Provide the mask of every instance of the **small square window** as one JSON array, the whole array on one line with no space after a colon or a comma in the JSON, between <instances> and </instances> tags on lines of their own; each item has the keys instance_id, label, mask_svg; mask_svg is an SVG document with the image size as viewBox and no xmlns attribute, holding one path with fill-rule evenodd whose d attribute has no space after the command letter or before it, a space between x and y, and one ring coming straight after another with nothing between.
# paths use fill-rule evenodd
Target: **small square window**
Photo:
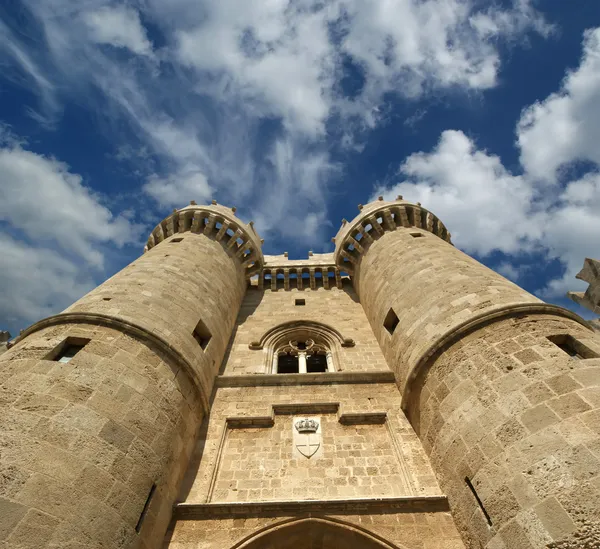
<instances>
[{"instance_id":1,"label":"small square window","mask_svg":"<svg viewBox=\"0 0 600 549\"><path fill-rule=\"evenodd\" d=\"M304 306L306 304L306 300L304 299L295 299L295 305L298 306Z\"/></svg>"},{"instance_id":2,"label":"small square window","mask_svg":"<svg viewBox=\"0 0 600 549\"><path fill-rule=\"evenodd\" d=\"M384 321L384 326L389 333L393 334L399 322L399 320L392 307L388 312Z\"/></svg>"},{"instance_id":3,"label":"small square window","mask_svg":"<svg viewBox=\"0 0 600 549\"><path fill-rule=\"evenodd\" d=\"M411 232L410 234L413 238L424 237L424 234L420 232Z\"/></svg>"},{"instance_id":4,"label":"small square window","mask_svg":"<svg viewBox=\"0 0 600 549\"><path fill-rule=\"evenodd\" d=\"M600 356L582 343L570 335L566 334L560 334L556 335L550 336L546 338L563 351L573 358L578 359L584 359L597 358Z\"/></svg>"},{"instance_id":5,"label":"small square window","mask_svg":"<svg viewBox=\"0 0 600 549\"><path fill-rule=\"evenodd\" d=\"M196 340L202 349L205 350L212 336L210 332L204 323L200 319L199 321L195 329L194 328L193 336Z\"/></svg>"},{"instance_id":6,"label":"small square window","mask_svg":"<svg viewBox=\"0 0 600 549\"><path fill-rule=\"evenodd\" d=\"M66 363L70 362L73 358L90 340L86 338L69 337L62 342L46 356L46 360L51 360Z\"/></svg>"},{"instance_id":7,"label":"small square window","mask_svg":"<svg viewBox=\"0 0 600 549\"><path fill-rule=\"evenodd\" d=\"M178 243L182 241L184 239L181 237L179 238L175 238L170 241L172 243Z\"/></svg>"}]
</instances>

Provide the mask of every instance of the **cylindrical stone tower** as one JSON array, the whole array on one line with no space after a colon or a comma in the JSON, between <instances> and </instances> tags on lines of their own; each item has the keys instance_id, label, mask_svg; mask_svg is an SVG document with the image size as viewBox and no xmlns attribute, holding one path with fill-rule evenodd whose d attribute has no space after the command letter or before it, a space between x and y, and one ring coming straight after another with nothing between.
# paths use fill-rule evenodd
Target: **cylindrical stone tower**
<instances>
[{"instance_id":1,"label":"cylindrical stone tower","mask_svg":"<svg viewBox=\"0 0 600 549\"><path fill-rule=\"evenodd\" d=\"M399 199L394 202L377 201L365 206L352 222L345 222L335 238L337 267L349 274L402 393L404 409L428 453L443 490L448 494L456 522L469 548L522 549L549 547L567 549L600 547L600 338L579 317L565 309L545 303L453 247L444 225L431 211Z\"/></svg>"},{"instance_id":2,"label":"cylindrical stone tower","mask_svg":"<svg viewBox=\"0 0 600 549\"><path fill-rule=\"evenodd\" d=\"M62 313L36 323L22 333L14 346L0 357L0 538L2 547L115 549L120 548L160 548L199 425L208 410L210 394L250 277L262 264L261 242L251 224L247 226L234 216L232 210L214 204L208 207L192 205L175 212L153 230L144 255Z\"/></svg>"}]
</instances>

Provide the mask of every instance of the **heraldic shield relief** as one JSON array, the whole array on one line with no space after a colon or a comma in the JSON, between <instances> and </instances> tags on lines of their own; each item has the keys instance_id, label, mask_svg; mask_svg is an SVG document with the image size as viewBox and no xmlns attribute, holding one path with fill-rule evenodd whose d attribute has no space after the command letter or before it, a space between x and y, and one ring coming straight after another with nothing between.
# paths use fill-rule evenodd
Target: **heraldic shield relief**
<instances>
[{"instance_id":1,"label":"heraldic shield relief","mask_svg":"<svg viewBox=\"0 0 600 549\"><path fill-rule=\"evenodd\" d=\"M293 420L293 431L294 453L296 457L302 456L308 459L322 454L321 435L321 426L320 418L314 417L295 417Z\"/></svg>"}]
</instances>

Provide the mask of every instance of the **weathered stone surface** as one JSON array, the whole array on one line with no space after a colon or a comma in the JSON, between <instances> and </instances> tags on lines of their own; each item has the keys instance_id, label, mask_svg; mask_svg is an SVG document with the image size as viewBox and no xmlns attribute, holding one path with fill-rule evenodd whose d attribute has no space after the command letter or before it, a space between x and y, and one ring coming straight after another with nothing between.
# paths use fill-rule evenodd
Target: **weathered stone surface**
<instances>
[{"instance_id":1,"label":"weathered stone surface","mask_svg":"<svg viewBox=\"0 0 600 549\"><path fill-rule=\"evenodd\" d=\"M444 223L423 207L400 200L361 205L359 217L342 225L333 254L310 254L305 261L261 254L259 235L224 206L189 206L170 215L153 230L144 255L61 314L30 327L0 359L0 548L163 549L371 548L436 549L589 549L600 547L600 336L572 313L544 303L454 248ZM69 362L57 362L62 344L88 342Z\"/></svg>"}]
</instances>

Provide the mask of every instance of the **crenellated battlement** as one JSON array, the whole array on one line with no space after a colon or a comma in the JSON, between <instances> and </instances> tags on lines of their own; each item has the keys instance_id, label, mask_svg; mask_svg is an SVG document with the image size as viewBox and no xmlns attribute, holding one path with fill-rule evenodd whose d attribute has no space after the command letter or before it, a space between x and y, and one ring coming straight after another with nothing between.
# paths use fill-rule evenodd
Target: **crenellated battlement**
<instances>
[{"instance_id":1,"label":"crenellated battlement","mask_svg":"<svg viewBox=\"0 0 600 549\"><path fill-rule=\"evenodd\" d=\"M265 256L265 265L254 284L261 289L270 289L274 291L281 289L287 290L294 289L298 290L323 288L327 290L334 287L339 289L343 288L343 280L348 278L347 274L339 269L335 264L333 253L316 254L309 250L308 259L290 260L287 253L277 255Z\"/></svg>"},{"instance_id":2,"label":"crenellated battlement","mask_svg":"<svg viewBox=\"0 0 600 549\"><path fill-rule=\"evenodd\" d=\"M188 232L201 233L225 244L226 248L231 255L241 261L248 279L258 273L262 268L264 261L261 249L263 242L256 231L252 221L246 225L234 215L237 208L229 208L218 205L214 200L211 206L198 206L192 201L190 205L179 210L174 210L172 214L160 222L154 229L148 239L145 251L150 250L166 239L177 234Z\"/></svg>"},{"instance_id":3,"label":"crenellated battlement","mask_svg":"<svg viewBox=\"0 0 600 549\"><path fill-rule=\"evenodd\" d=\"M382 196L378 200L365 205L359 205L360 213L350 222L343 220L342 225L336 236L332 240L335 245L334 259L336 264L340 269L352 273L365 247L388 232L401 228L413 228L427 231L451 244L451 235L441 220L428 210L422 207L420 203L412 204L399 196L395 202L384 201Z\"/></svg>"}]
</instances>

